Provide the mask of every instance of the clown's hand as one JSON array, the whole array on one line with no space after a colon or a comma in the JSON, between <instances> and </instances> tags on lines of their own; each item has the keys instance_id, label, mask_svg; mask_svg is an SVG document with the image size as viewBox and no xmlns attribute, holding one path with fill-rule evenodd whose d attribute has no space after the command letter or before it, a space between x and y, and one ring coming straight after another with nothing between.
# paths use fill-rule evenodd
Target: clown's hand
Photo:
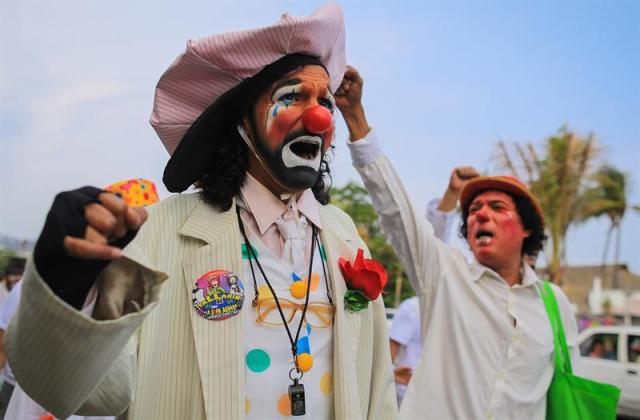
<instances>
[{"instance_id":1,"label":"clown's hand","mask_svg":"<svg viewBox=\"0 0 640 420\"><path fill-rule=\"evenodd\" d=\"M339 87L335 93L336 104L342 113L348 113L355 107L361 106L362 91L363 85L363 80L358 71L353 66L347 66L343 79Z\"/></svg>"},{"instance_id":2,"label":"clown's hand","mask_svg":"<svg viewBox=\"0 0 640 420\"><path fill-rule=\"evenodd\" d=\"M147 214L143 208L128 207L122 199L114 194L92 187L84 187L76 190L59 193L56 197L49 212L43 229L34 249L34 262L39 274L57 295L70 304L78 308L82 306L86 294L101 271L112 261L122 256L122 249L134 238L138 230L146 220Z\"/></svg>"},{"instance_id":3,"label":"clown's hand","mask_svg":"<svg viewBox=\"0 0 640 420\"><path fill-rule=\"evenodd\" d=\"M342 113L350 133L350 137L353 142L366 136L370 129L366 119L364 109L361 102L363 89L363 80L358 71L354 67L348 66L341 84L334 95L337 107Z\"/></svg>"}]
</instances>

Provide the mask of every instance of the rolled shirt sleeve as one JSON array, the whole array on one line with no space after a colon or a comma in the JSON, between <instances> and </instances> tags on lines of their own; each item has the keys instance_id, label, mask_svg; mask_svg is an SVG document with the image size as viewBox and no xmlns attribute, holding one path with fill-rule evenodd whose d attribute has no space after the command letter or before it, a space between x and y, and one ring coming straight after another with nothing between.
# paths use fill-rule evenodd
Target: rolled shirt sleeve
<instances>
[{"instance_id":1,"label":"rolled shirt sleeve","mask_svg":"<svg viewBox=\"0 0 640 420\"><path fill-rule=\"evenodd\" d=\"M382 229L394 248L405 269L414 288L418 292L428 293L433 283L437 281L451 258L451 253L447 246L435 236L433 226L414 207L399 177L391 164L382 151L377 141L375 132L371 130L363 139L348 143L354 165L371 196L373 204L378 214Z\"/></svg>"}]
</instances>

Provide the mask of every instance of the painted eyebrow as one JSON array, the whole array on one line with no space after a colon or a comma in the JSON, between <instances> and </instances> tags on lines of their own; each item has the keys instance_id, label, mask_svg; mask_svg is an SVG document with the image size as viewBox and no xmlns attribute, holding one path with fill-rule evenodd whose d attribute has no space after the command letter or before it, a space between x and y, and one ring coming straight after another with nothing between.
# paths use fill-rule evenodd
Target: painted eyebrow
<instances>
[{"instance_id":1,"label":"painted eyebrow","mask_svg":"<svg viewBox=\"0 0 640 420\"><path fill-rule=\"evenodd\" d=\"M283 87L295 85L300 84L302 83L301 79L296 78L294 79L289 79L281 82L276 85L272 91L271 96L273 96L277 90Z\"/></svg>"}]
</instances>

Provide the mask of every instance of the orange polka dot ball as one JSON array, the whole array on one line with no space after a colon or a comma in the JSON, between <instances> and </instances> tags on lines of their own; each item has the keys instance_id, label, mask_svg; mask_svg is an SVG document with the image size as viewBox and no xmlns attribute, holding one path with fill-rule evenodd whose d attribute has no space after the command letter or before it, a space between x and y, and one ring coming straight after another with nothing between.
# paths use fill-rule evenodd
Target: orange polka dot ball
<instances>
[{"instance_id":1,"label":"orange polka dot ball","mask_svg":"<svg viewBox=\"0 0 640 420\"><path fill-rule=\"evenodd\" d=\"M105 188L105 190L114 193L123 199L127 205L138 207L145 207L155 203L160 200L154 183L145 179L140 178L138 179L130 179L114 183Z\"/></svg>"}]
</instances>

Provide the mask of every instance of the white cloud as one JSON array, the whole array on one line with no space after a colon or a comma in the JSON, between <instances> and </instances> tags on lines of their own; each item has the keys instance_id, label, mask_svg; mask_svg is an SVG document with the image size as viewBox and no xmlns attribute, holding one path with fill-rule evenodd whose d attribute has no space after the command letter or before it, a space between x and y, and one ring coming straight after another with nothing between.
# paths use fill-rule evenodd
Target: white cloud
<instances>
[{"instance_id":1,"label":"white cloud","mask_svg":"<svg viewBox=\"0 0 640 420\"><path fill-rule=\"evenodd\" d=\"M69 123L75 119L82 117L83 108L94 102L117 97L124 92L123 88L113 83L83 82L73 85L61 85L53 92L42 97L35 98L27 107L29 114L27 118L31 121L37 121L37 124L30 125L32 132L26 135L39 143L45 135L56 135L68 128Z\"/></svg>"}]
</instances>

